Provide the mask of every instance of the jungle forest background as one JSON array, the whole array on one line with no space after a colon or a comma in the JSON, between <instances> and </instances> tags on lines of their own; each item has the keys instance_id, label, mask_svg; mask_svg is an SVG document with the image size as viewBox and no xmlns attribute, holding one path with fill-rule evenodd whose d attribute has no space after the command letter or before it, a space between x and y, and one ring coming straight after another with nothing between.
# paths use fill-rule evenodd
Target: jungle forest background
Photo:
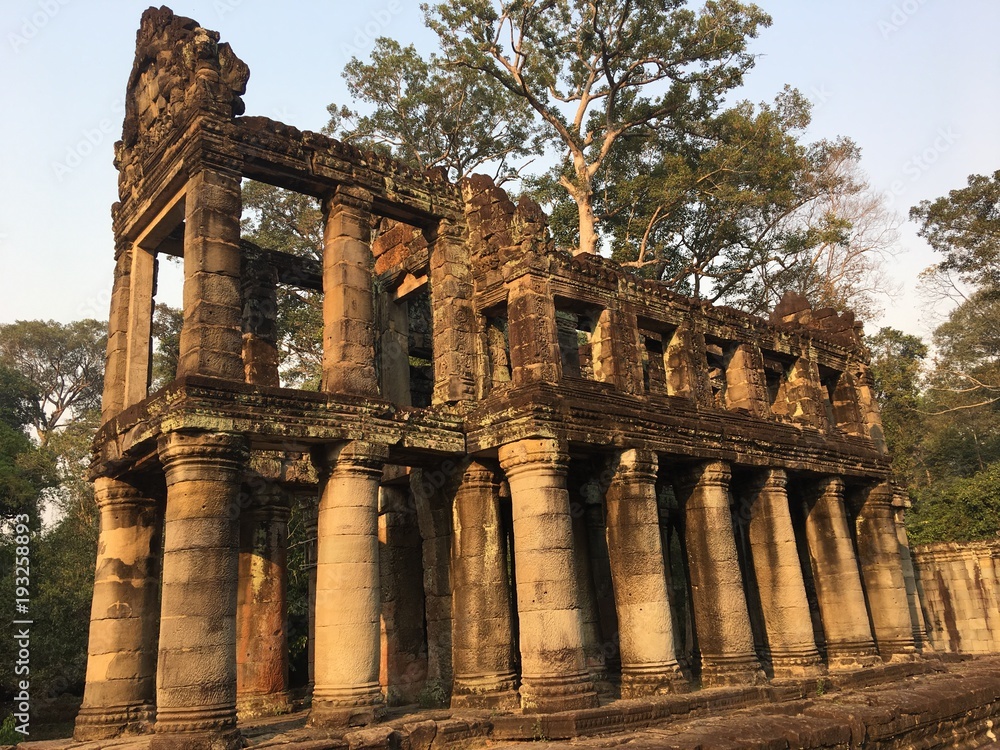
<instances>
[{"instance_id":1,"label":"jungle forest background","mask_svg":"<svg viewBox=\"0 0 1000 750\"><path fill-rule=\"evenodd\" d=\"M385 153L420 170L438 168L454 181L487 172L516 199L533 199L547 209L556 246L608 253L629 269L680 292L764 315L787 290L805 295L814 306L850 310L867 322L893 301L890 268L901 218L868 183L858 146L848 138L806 142L811 106L802 94L788 87L763 104L733 99L754 61L746 46L771 19L754 5L726 0L693 12L683 0L618 0L609 3L464 0L425 8L426 20L441 41L438 52L427 57L393 39L379 39L369 60L352 59L343 72L355 101L331 104L326 133L363 148ZM941 260L923 273L928 309L946 309L928 341L888 327L866 335L895 477L913 500L906 519L911 544L997 538L1000 525L1000 171L973 176L947 195L911 208L910 216ZM12 519L25 513L32 529L32 693L51 703L82 693L97 536L97 511L87 474L90 444L99 422L107 322L34 320L0 325L0 601L14 601ZM315 199L249 181L244 184L244 236L262 247L319 259L322 246L321 210ZM283 385L317 389L322 339L320 297L281 287L278 312ZM297 510L291 521L289 628L294 682L304 682L306 581L301 571L303 528ZM159 301L154 312L153 390L170 381L176 368L181 312ZM0 639L0 699L13 694L13 640Z\"/></svg>"}]
</instances>

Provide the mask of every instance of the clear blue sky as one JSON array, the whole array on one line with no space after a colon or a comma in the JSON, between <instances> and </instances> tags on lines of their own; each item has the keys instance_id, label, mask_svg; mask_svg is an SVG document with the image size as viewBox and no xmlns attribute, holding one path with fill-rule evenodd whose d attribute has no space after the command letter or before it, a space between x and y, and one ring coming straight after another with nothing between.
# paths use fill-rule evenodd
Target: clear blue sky
<instances>
[{"instance_id":1,"label":"clear blue sky","mask_svg":"<svg viewBox=\"0 0 1000 750\"><path fill-rule=\"evenodd\" d=\"M112 145L120 137L123 92L132 64L135 31L146 3L126 0L5 0L0 15L0 163L0 324L18 319L106 317L113 264L110 206L117 197ZM891 192L900 214L923 198L934 198L964 184L969 173L991 173L1000 167L997 125L1000 120L1000 46L996 43L1000 6L995 0L808 0L757 0L775 19L754 46L761 59L749 77L744 97L769 101L786 82L799 88L817 103L809 139L847 134L863 146L863 164L877 189ZM263 0L186 0L170 7L219 32L251 69L246 112L272 117L306 129L319 129L326 121L326 104L349 101L340 72L353 53L366 57L375 35L384 34L427 49L433 39L422 23L417 1L403 0L268 3ZM909 225L903 231L893 274L907 289L881 322L924 336L928 331L913 290L918 273L935 258Z\"/></svg>"}]
</instances>

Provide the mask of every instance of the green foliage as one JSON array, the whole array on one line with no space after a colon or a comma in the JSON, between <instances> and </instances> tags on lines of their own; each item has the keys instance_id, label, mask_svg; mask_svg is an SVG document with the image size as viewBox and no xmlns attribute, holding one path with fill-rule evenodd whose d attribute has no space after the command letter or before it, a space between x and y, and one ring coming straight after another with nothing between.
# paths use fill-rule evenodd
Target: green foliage
<instances>
[{"instance_id":1,"label":"green foliage","mask_svg":"<svg viewBox=\"0 0 1000 750\"><path fill-rule=\"evenodd\" d=\"M1000 170L990 176L970 175L967 187L951 191L947 196L931 201L925 201L911 209L910 217L921 224L919 234L927 240L934 250L942 254L945 259L938 264L938 269L944 272L955 272L961 280L974 286L981 291L1000 291Z\"/></svg>"},{"instance_id":2,"label":"green foliage","mask_svg":"<svg viewBox=\"0 0 1000 750\"><path fill-rule=\"evenodd\" d=\"M746 46L771 19L756 6L729 0L708 3L699 13L688 9L685 0L620 0L598 4L575 0L464 0L423 6L427 23L438 35L447 65L475 71L526 102L543 125L545 139L563 157L557 181L578 205L579 249L595 253L598 241L593 210L594 178L606 161L616 159L619 142L632 138L642 140L662 132L685 133L713 115L726 93L739 86L754 61Z\"/></svg>"},{"instance_id":3,"label":"green foliage","mask_svg":"<svg viewBox=\"0 0 1000 750\"><path fill-rule=\"evenodd\" d=\"M25 434L25 428L37 421L39 408L37 389L24 377L0 364L0 523L22 513L27 513L35 524L38 520L38 500L44 490L56 484L56 468L54 459L50 452L39 450Z\"/></svg>"},{"instance_id":4,"label":"green foliage","mask_svg":"<svg viewBox=\"0 0 1000 750\"><path fill-rule=\"evenodd\" d=\"M921 489L916 495L912 510L908 513L907 526L911 544L922 544L946 541L962 542L997 538L1000 534L1000 461L971 476L951 478Z\"/></svg>"},{"instance_id":5,"label":"green foliage","mask_svg":"<svg viewBox=\"0 0 1000 750\"><path fill-rule=\"evenodd\" d=\"M467 68L445 66L436 54L424 60L412 45L404 47L394 40L382 37L377 39L369 63L354 58L345 66L344 75L353 98L375 107L370 115L360 116L346 107L328 106L331 118L325 132L360 146L385 150L392 156L421 170L443 167L454 182L478 170L490 168L499 185L516 176L521 168L515 162L540 154L542 147L540 133L524 99L498 86Z\"/></svg>"},{"instance_id":6,"label":"green foliage","mask_svg":"<svg viewBox=\"0 0 1000 750\"><path fill-rule=\"evenodd\" d=\"M35 387L38 399L38 408L32 420L42 446L46 445L54 431L76 413L99 407L103 384L103 372L106 342L106 324L90 319L66 324L49 321L18 321L12 324L0 325L0 364L17 372Z\"/></svg>"},{"instance_id":7,"label":"green foliage","mask_svg":"<svg viewBox=\"0 0 1000 750\"><path fill-rule=\"evenodd\" d=\"M241 228L245 238L264 248L315 260L321 260L323 244L323 224L321 207L313 197L252 181L243 186L243 201L246 214ZM285 285L279 285L277 303L280 365L283 381L290 387L318 389L321 370L322 348L322 295Z\"/></svg>"},{"instance_id":8,"label":"green foliage","mask_svg":"<svg viewBox=\"0 0 1000 750\"><path fill-rule=\"evenodd\" d=\"M7 715L0 726L0 745L15 745L24 739L24 736L15 730L15 722L12 715Z\"/></svg>"},{"instance_id":9,"label":"green foliage","mask_svg":"<svg viewBox=\"0 0 1000 750\"><path fill-rule=\"evenodd\" d=\"M155 306L151 332L154 340L151 386L150 391L155 391L176 378L180 349L180 334L183 322L183 310L158 302Z\"/></svg>"}]
</instances>

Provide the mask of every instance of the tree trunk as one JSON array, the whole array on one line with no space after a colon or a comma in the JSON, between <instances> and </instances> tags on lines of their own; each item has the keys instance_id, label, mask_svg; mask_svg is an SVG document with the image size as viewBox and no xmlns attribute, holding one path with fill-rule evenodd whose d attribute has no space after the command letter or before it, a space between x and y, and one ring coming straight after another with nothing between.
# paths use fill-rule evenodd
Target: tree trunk
<instances>
[{"instance_id":1,"label":"tree trunk","mask_svg":"<svg viewBox=\"0 0 1000 750\"><path fill-rule=\"evenodd\" d=\"M578 205L580 242L579 247L574 253L575 255L587 253L596 254L598 238L596 227L596 221L592 204L592 195L588 184L582 187L574 197Z\"/></svg>"}]
</instances>

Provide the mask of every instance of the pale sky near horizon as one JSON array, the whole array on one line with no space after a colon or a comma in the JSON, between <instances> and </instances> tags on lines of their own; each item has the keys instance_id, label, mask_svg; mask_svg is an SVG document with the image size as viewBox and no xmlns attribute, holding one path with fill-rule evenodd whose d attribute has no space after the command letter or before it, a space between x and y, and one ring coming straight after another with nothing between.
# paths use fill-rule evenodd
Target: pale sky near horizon
<instances>
[{"instance_id":1,"label":"pale sky near horizon","mask_svg":"<svg viewBox=\"0 0 1000 750\"><path fill-rule=\"evenodd\" d=\"M84 317L107 318L113 262L110 206L117 196L117 176L112 164L113 144L120 136L123 92L132 65L135 31L147 2L129 0L6 0L0 14L0 98L6 114L0 121L0 323L41 318L66 322ZM756 0L775 20L752 46L760 58L739 98L770 101L786 82L798 88L816 104L808 140L847 135L863 147L863 165L876 189L887 193L903 218L911 206L965 185L969 173L989 174L1000 168L1000 144L995 134L1000 115L1000 47L994 39L1000 24L1000 4L994 0ZM418 1L396 0L353 3L287 0L279 5L257 0L186 0L171 3L173 10L219 32L251 69L246 113L271 117L305 129L319 130L325 123L327 103L350 103L340 71L353 54L366 58L376 35L387 35L429 51L434 38L423 26ZM926 337L934 323L923 314L915 290L918 273L936 259L910 223L904 225L889 275L905 289L880 320L865 325L869 333L886 324Z\"/></svg>"}]
</instances>

